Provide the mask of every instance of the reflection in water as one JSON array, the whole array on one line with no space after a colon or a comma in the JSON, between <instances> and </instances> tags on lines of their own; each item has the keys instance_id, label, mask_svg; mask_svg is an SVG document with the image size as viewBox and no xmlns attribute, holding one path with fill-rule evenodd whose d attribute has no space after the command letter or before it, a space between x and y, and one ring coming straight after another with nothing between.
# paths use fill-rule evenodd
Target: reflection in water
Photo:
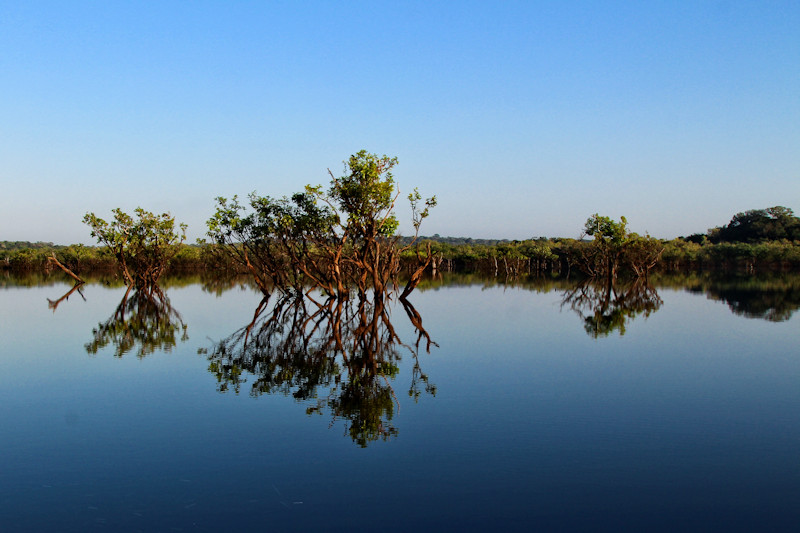
<instances>
[{"instance_id":1,"label":"reflection in water","mask_svg":"<svg viewBox=\"0 0 800 533\"><path fill-rule=\"evenodd\" d=\"M565 291L562 301L562 309L566 304L582 318L586 332L594 338L604 337L616 330L624 336L626 324L639 315L646 317L660 308L663 302L655 288L641 277L627 283L618 281L614 283L600 282L591 279L582 281L570 289Z\"/></svg>"},{"instance_id":2,"label":"reflection in water","mask_svg":"<svg viewBox=\"0 0 800 533\"><path fill-rule=\"evenodd\" d=\"M84 346L88 354L95 354L101 349L110 344L114 344L116 357L120 357L135 349L137 357L141 358L158 350L168 352L175 346L179 333L181 342L188 340L187 327L180 315L171 305L168 299L158 286L154 285L146 288L136 289L128 288L113 315L106 321L93 330L93 340Z\"/></svg>"},{"instance_id":3,"label":"reflection in water","mask_svg":"<svg viewBox=\"0 0 800 533\"><path fill-rule=\"evenodd\" d=\"M76 282L72 288L59 298L55 300L47 299L48 303L48 308L53 310L54 313L62 302L69 299L72 294L77 291L83 300L86 301L86 298L81 290L84 283L83 281L79 282Z\"/></svg>"},{"instance_id":4,"label":"reflection in water","mask_svg":"<svg viewBox=\"0 0 800 533\"><path fill-rule=\"evenodd\" d=\"M748 318L762 319L773 322L787 321L800 306L800 287L790 287L769 288L761 287L749 287L745 284L733 285L725 285L720 284L705 288L710 298L725 301L733 313Z\"/></svg>"},{"instance_id":5,"label":"reflection in water","mask_svg":"<svg viewBox=\"0 0 800 533\"><path fill-rule=\"evenodd\" d=\"M423 391L435 396L436 390L419 366L418 353L422 342L428 352L433 342L423 327L420 315L407 300L401 299L404 310L414 326L418 337L412 346L402 342L390 320L387 297L375 296L371 299L363 295L357 299L344 299L331 298L321 304L310 298L283 295L268 312L269 297L262 300L249 324L215 345L209 355L209 371L217 376L218 390L240 392L249 375L254 377L249 389L251 395L279 393L310 402L307 414L330 412L334 421L343 420L350 437L363 448L377 439L387 440L399 433L392 423L398 401L390 382L398 374L402 348L410 353L414 360L411 385L408 394L416 401Z\"/></svg>"}]
</instances>

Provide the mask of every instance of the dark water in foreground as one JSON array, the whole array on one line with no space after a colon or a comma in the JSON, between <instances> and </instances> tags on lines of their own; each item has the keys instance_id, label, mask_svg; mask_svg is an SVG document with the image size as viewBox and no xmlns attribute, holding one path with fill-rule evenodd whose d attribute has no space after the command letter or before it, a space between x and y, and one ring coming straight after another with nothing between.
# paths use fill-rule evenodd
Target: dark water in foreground
<instances>
[{"instance_id":1,"label":"dark water in foreground","mask_svg":"<svg viewBox=\"0 0 800 533\"><path fill-rule=\"evenodd\" d=\"M614 301L603 301L603 291L555 286L538 290L466 283L414 292L410 312L395 302L377 321L374 307L339 310L338 316L358 327L362 310L377 333L365 339L346 329L341 343L368 342L383 360L367 360L351 349L336 358L314 307L262 314L243 344L240 329L252 321L261 296L244 287L215 294L195 285L165 289L161 308L150 309L133 295L121 306L125 290L92 283L49 309L71 285L0 288L0 522L4 531L321 531L641 530L794 531L800 526L800 325L795 304L780 300L788 291L726 286L727 296L666 287L617 293ZM414 311L434 345L418 338ZM396 337L386 333L388 315ZM296 327L290 317L307 321Z\"/></svg>"}]
</instances>

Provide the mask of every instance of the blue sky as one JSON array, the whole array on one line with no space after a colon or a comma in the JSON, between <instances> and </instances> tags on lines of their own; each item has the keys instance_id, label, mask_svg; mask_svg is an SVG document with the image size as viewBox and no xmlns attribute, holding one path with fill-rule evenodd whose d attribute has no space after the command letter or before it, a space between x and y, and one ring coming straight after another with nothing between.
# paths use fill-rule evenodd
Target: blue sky
<instances>
[{"instance_id":1,"label":"blue sky","mask_svg":"<svg viewBox=\"0 0 800 533\"><path fill-rule=\"evenodd\" d=\"M371 2L3 2L0 11L0 240L92 242L81 217L89 210L106 217L114 207L168 211L189 225L190 240L203 236L216 196L287 195L310 184L328 184L327 168L340 175L344 159L361 149L400 158L395 177L403 194L415 188L440 200L421 232L482 238L577 237L589 215L626 216L632 230L670 239L726 223L736 212L782 204L800 213L800 3L795 1L505 2ZM397 213L407 220L407 209L401 205Z\"/></svg>"}]
</instances>

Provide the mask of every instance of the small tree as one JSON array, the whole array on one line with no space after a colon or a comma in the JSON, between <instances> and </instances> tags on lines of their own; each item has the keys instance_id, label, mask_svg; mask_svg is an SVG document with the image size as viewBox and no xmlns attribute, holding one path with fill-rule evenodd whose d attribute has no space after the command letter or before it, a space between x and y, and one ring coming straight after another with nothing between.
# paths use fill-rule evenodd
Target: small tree
<instances>
[{"instance_id":1,"label":"small tree","mask_svg":"<svg viewBox=\"0 0 800 533\"><path fill-rule=\"evenodd\" d=\"M650 270L657 265L665 248L662 242L647 235L643 236L627 231L627 220L623 215L618 222L608 217L596 214L587 220L584 231L586 235L594 237L584 261L587 271L592 275L605 275L610 283L616 280L620 267L627 267L638 277L647 277Z\"/></svg>"},{"instance_id":2,"label":"small tree","mask_svg":"<svg viewBox=\"0 0 800 533\"><path fill-rule=\"evenodd\" d=\"M650 270L656 266L660 261L665 249L665 245L659 240L649 236L650 235L640 236L635 233L631 233L623 256L624 262L633 272L638 277L647 279Z\"/></svg>"},{"instance_id":3,"label":"small tree","mask_svg":"<svg viewBox=\"0 0 800 533\"><path fill-rule=\"evenodd\" d=\"M175 219L167 213L156 215L141 208L135 210L135 218L115 207L113 221L107 222L92 213L87 213L82 220L93 229L90 235L109 248L117 260L119 269L127 285L138 287L150 287L155 285L178 250L181 243L185 240L186 224L179 224L179 232L175 230Z\"/></svg>"},{"instance_id":4,"label":"small tree","mask_svg":"<svg viewBox=\"0 0 800 533\"><path fill-rule=\"evenodd\" d=\"M616 279L617 271L625 246L628 242L627 221L623 215L618 223L609 217L595 214L586 221L584 233L595 238L592 244L592 256L595 267L601 274L605 274L610 281Z\"/></svg>"}]
</instances>

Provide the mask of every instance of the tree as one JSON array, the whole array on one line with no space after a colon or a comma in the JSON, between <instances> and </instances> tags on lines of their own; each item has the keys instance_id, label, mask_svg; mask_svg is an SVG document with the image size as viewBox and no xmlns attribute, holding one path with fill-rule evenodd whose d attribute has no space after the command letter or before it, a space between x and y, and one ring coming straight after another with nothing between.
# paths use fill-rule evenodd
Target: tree
<instances>
[{"instance_id":1,"label":"tree","mask_svg":"<svg viewBox=\"0 0 800 533\"><path fill-rule=\"evenodd\" d=\"M541 272L545 270L549 262L550 266L558 257L552 250L551 244L545 240L527 240L521 246L521 252L532 262L536 272Z\"/></svg>"},{"instance_id":2,"label":"tree","mask_svg":"<svg viewBox=\"0 0 800 533\"><path fill-rule=\"evenodd\" d=\"M155 285L178 250L181 243L185 240L186 224L179 224L180 231L175 231L175 219L167 213L156 215L139 207L135 211L135 218L117 208L113 210L114 220L109 223L92 213L87 213L82 220L92 228L91 236L97 238L98 242L107 246L116 258L120 271L127 286L146 287Z\"/></svg>"},{"instance_id":3,"label":"tree","mask_svg":"<svg viewBox=\"0 0 800 533\"><path fill-rule=\"evenodd\" d=\"M331 181L328 189L310 185L290 198L275 199L251 194L249 198L251 213L234 198L231 202L222 197L218 198L217 212L208 220L208 234L223 253L250 272L266 295L273 289L298 292L308 285L322 288L330 294L345 296L353 286L362 294L370 289L380 292L388 291L390 285L397 287L401 253L411 248L416 241L422 221L436 204L435 196L427 199L421 207L422 197L416 189L407 197L411 205L415 237L402 247L396 234L398 222L394 212L395 203L399 195L391 171L398 159L371 154L362 150L345 161L345 174L337 178L329 171ZM417 253L418 264L400 297L406 296L416 285L431 256Z\"/></svg>"},{"instance_id":4,"label":"tree","mask_svg":"<svg viewBox=\"0 0 800 533\"><path fill-rule=\"evenodd\" d=\"M623 255L623 263L630 268L637 277L643 278L647 278L649 271L657 265L661 259L665 249L665 245L659 240L649 236L650 235L640 236L634 232L628 235L628 241L625 247Z\"/></svg>"},{"instance_id":5,"label":"tree","mask_svg":"<svg viewBox=\"0 0 800 533\"><path fill-rule=\"evenodd\" d=\"M627 220L623 215L618 223L609 217L595 214L586 221L584 233L594 238L588 263L593 271L598 274L605 275L610 280L616 279L621 257L629 238L627 231Z\"/></svg>"},{"instance_id":6,"label":"tree","mask_svg":"<svg viewBox=\"0 0 800 533\"><path fill-rule=\"evenodd\" d=\"M800 240L800 218L796 217L791 209L781 206L775 206L770 208L753 210L737 213L726 226L719 227L709 230L709 238L713 243L726 242L759 242L765 240Z\"/></svg>"},{"instance_id":7,"label":"tree","mask_svg":"<svg viewBox=\"0 0 800 533\"><path fill-rule=\"evenodd\" d=\"M584 231L586 235L593 236L594 240L588 247L583 249L583 267L591 276L604 275L611 284L616 279L620 268L625 266L637 277L646 277L651 269L657 265L664 250L664 246L662 242L647 235L643 236L627 231L627 220L623 215L618 223L610 218L596 214L587 220Z\"/></svg>"},{"instance_id":8,"label":"tree","mask_svg":"<svg viewBox=\"0 0 800 533\"><path fill-rule=\"evenodd\" d=\"M236 195L229 201L222 197L217 198L217 210L207 223L209 236L213 239L217 251L235 264L248 270L264 294L269 294L276 288L284 292L294 289L299 292L305 283L313 283L333 293L338 288L333 278L338 265L336 261L323 265L319 262L326 252L341 248L341 240L335 232L336 221L334 213L329 208L317 206L312 195L305 193L297 193L290 198L274 199L252 193L249 197L251 212L246 214L246 207L240 204Z\"/></svg>"}]
</instances>

